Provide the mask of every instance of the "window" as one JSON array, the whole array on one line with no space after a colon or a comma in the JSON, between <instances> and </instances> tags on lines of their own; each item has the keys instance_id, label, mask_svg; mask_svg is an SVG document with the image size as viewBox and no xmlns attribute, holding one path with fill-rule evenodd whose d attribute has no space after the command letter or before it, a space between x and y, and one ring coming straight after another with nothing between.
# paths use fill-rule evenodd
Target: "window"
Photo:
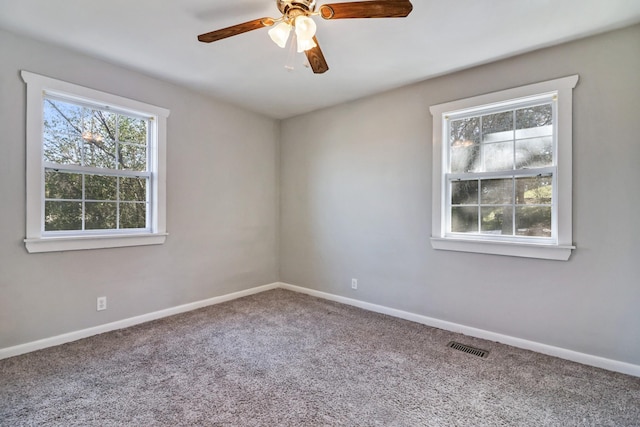
<instances>
[{"instance_id":1,"label":"window","mask_svg":"<svg viewBox=\"0 0 640 427\"><path fill-rule=\"evenodd\" d=\"M163 243L166 237L165 220L165 156L166 120L170 111L161 108L23 71L22 76L27 85L27 226L25 242L28 252L38 252L131 246Z\"/></svg>"},{"instance_id":2,"label":"window","mask_svg":"<svg viewBox=\"0 0 640 427\"><path fill-rule=\"evenodd\" d=\"M578 82L578 75L438 105L432 107L434 169L432 246L437 249L562 260L568 260L572 250L571 217L572 90Z\"/></svg>"}]
</instances>

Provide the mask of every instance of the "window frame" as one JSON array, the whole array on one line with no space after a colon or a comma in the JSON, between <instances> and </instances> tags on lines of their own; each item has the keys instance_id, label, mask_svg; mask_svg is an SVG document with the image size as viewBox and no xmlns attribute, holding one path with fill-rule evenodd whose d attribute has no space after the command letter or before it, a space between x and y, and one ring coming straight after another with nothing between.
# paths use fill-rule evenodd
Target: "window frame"
<instances>
[{"instance_id":1,"label":"window frame","mask_svg":"<svg viewBox=\"0 0 640 427\"><path fill-rule=\"evenodd\" d=\"M21 76L27 87L26 116L26 237L24 241L28 253L107 248L161 244L166 241L166 120L170 113L167 109L59 80L22 70ZM95 230L90 232L85 230L57 232L44 232L45 185L45 171L48 167L43 154L43 103L46 96L84 104L104 106L117 112L128 113L149 118L148 166L147 170L150 175L150 182L147 196L150 200L148 213L149 223L146 229Z\"/></svg>"},{"instance_id":2,"label":"window frame","mask_svg":"<svg viewBox=\"0 0 640 427\"><path fill-rule=\"evenodd\" d=\"M532 84L431 106L430 111L433 117L433 172L432 195L432 229L431 244L434 249L557 260L568 260L573 249L572 234L572 92L577 84L579 75L571 76ZM449 194L447 175L448 171L447 124L448 118L474 113L478 115L489 114L496 109L537 97L553 99L555 103L554 180L554 204L552 218L555 238L525 239L514 236L493 238L489 235L465 235L447 232L448 215L447 211ZM517 175L517 170L509 171L509 175Z\"/></svg>"}]
</instances>

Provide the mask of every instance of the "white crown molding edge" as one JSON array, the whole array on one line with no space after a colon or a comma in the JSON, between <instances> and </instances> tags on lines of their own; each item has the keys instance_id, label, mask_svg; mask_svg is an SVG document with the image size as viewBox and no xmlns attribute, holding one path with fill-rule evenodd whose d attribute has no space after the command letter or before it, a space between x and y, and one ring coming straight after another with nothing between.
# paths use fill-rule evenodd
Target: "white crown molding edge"
<instances>
[{"instance_id":1,"label":"white crown molding edge","mask_svg":"<svg viewBox=\"0 0 640 427\"><path fill-rule=\"evenodd\" d=\"M269 284L161 310L109 323L34 341L10 347L0 349L0 360L93 336L99 334L123 328L225 302L270 290L280 288L328 300L403 319L457 333L497 342L583 364L629 375L640 377L640 365L633 364L575 351L455 323L342 296L281 282L276 282Z\"/></svg>"}]
</instances>

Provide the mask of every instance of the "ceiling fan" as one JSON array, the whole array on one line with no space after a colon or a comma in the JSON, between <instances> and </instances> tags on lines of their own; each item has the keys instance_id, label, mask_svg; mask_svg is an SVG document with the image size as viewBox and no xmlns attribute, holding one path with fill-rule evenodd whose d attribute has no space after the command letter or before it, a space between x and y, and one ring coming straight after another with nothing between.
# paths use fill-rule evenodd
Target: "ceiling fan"
<instances>
[{"instance_id":1,"label":"ceiling fan","mask_svg":"<svg viewBox=\"0 0 640 427\"><path fill-rule=\"evenodd\" d=\"M407 17L414 7L409 0L372 0L352 2L322 4L316 9L316 0L276 0L277 6L282 15L280 18L272 18L268 17L257 19L207 33L198 36L199 41L209 43L257 29L274 26L269 32L269 36L275 43L284 48L292 30L297 43L298 52L304 52L314 73L318 74L326 72L329 68L315 36L316 25L311 16L319 16L327 20L336 19L363 18L380 18Z\"/></svg>"}]
</instances>

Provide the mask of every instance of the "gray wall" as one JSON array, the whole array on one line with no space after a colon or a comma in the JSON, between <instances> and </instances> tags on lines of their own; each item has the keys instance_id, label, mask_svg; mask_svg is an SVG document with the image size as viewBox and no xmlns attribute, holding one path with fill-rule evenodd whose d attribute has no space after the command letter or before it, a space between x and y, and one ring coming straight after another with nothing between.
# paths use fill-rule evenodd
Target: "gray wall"
<instances>
[{"instance_id":1,"label":"gray wall","mask_svg":"<svg viewBox=\"0 0 640 427\"><path fill-rule=\"evenodd\" d=\"M640 365L640 312L639 214L640 106L640 25L630 28L471 69L279 123L161 81L63 49L0 32L0 266L0 349L264 284L278 280L503 334ZM436 251L429 246L431 215L431 126L430 105L576 73L581 75L574 99L574 240L578 248L568 262L549 261ZM23 69L169 108L168 134L167 227L170 234L165 245L62 253L28 254L24 248L25 205L25 87L18 74ZM110 309L96 313L95 298L107 294ZM351 277L359 278L359 290L350 290Z\"/></svg>"},{"instance_id":2,"label":"gray wall","mask_svg":"<svg viewBox=\"0 0 640 427\"><path fill-rule=\"evenodd\" d=\"M278 280L277 245L277 174L279 126L277 122L160 81L63 49L0 32L0 219L0 348L7 347L273 282ZM27 254L22 241L25 235L25 88L19 74L21 68L26 70L164 107L169 109L167 149L167 230L170 234L164 245L61 253ZM108 296L108 310L96 313L96 296Z\"/></svg>"},{"instance_id":3,"label":"gray wall","mask_svg":"<svg viewBox=\"0 0 640 427\"><path fill-rule=\"evenodd\" d=\"M369 98L283 121L281 132L281 199L280 280L286 282L532 341L640 365L640 223L640 141L640 25L626 29L527 54L434 79ZM431 105L577 73L581 79L574 93L574 240L577 248L568 262L539 260L432 250L429 240L431 223ZM360 280L357 292L350 289L351 277Z\"/></svg>"}]
</instances>

